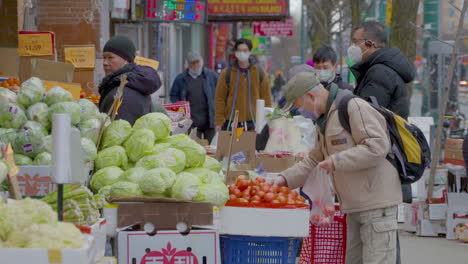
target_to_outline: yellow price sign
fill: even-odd
[[[88,45],[86,46],[70,46],[64,47],[64,54],[65,62],[72,64],[77,68],[95,68],[95,63],[96,51],[94,45]]]
[[[155,60],[150,59],[138,56],[136,56],[134,61],[135,61],[136,64],[143,66],[147,66],[151,67],[156,70],[158,70],[159,64],[159,62]]]
[[[18,56],[50,56],[54,55],[54,34],[51,32],[20,32],[18,36]]]

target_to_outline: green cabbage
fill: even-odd
[[[81,145],[83,153],[83,158],[84,162],[90,162],[96,160],[97,156],[97,150],[96,146],[94,142],[87,138],[81,138]]]
[[[80,105],[81,109],[81,119],[80,117],[81,122],[91,119],[98,119],[99,117],[99,110],[97,106],[94,103],[87,99],[81,99],[75,102]]]
[[[0,88],[0,103],[11,103],[16,104],[17,102],[17,96],[15,92],[11,91],[8,89],[1,87]]]
[[[121,181],[112,185],[110,191],[110,196],[111,198],[122,197],[134,197],[143,196],[143,193],[140,187],[137,183],[122,181]]]
[[[183,134],[177,134],[179,135],[172,136],[166,139],[161,141],[160,143],[169,143],[172,147],[180,150],[184,152],[186,156],[186,167],[191,168],[195,168],[200,167],[204,164],[206,156],[206,151],[203,147],[193,140],[188,137],[187,135]]]
[[[27,131],[41,133],[44,137],[48,135],[48,131],[39,123],[34,121],[28,121],[21,127],[20,132]]]
[[[32,77],[24,82],[22,84],[18,94],[18,104],[22,105],[25,109],[34,104],[42,101],[43,99],[43,95],[44,95],[46,91],[45,87],[43,83],[40,79],[36,77]]]
[[[171,188],[176,178],[176,174],[172,170],[164,168],[155,168],[157,169],[152,169],[144,173],[139,182],[140,186],[144,193],[158,194],[162,194],[170,188]]]
[[[46,203],[42,201],[28,198],[21,200],[16,200],[8,204],[0,203],[0,240],[6,241],[9,237],[11,233],[17,230],[24,230],[33,224],[47,224],[56,225],[58,217],[56,212]]]
[[[72,102],[73,100],[73,95],[68,91],[59,86],[55,86],[48,91],[45,97],[45,103],[50,106],[51,106],[57,103],[66,102]]]
[[[33,165],[33,161],[30,157],[20,154],[14,154],[15,165],[16,164],[18,166],[28,166]]]
[[[117,120],[115,121],[114,121],[108,126],[104,129],[101,145],[100,144],[100,149],[108,148],[108,147],[121,145],[122,143],[126,141],[131,134],[132,132],[132,128],[129,122],[125,120]]]
[[[167,143],[161,143],[159,144],[155,144],[150,154],[148,155],[156,155],[161,153],[165,151],[169,148],[171,147],[171,145]]]
[[[45,137],[42,131],[37,129],[32,130],[24,130],[18,133],[13,144],[13,149],[16,153],[25,155],[33,158],[38,154],[46,151],[46,147],[44,139]]]
[[[133,168],[129,169],[122,174],[120,178],[121,181],[127,181],[135,183],[139,183],[141,179],[146,171],[146,169],[142,168]]]
[[[150,113],[143,116],[137,119],[134,125],[134,129],[139,129],[144,128],[152,130],[157,140],[167,138],[171,131],[171,121],[165,114],[154,112],[156,113]]]
[[[93,175],[90,182],[90,186],[94,192],[98,192],[102,188],[106,186],[112,185],[119,181],[119,177],[123,174],[123,170],[118,167],[114,166],[110,166],[99,170]]]
[[[47,135],[49,136],[44,137],[44,143],[46,150],[46,151],[51,153],[53,151],[52,146],[52,137],[51,135]]]
[[[34,158],[33,165],[37,165],[46,166],[52,165],[52,155],[48,152],[43,152],[39,154]]]
[[[113,166],[121,167],[122,169],[126,169],[128,164],[128,159],[124,148],[120,146],[114,146],[105,149],[98,152],[97,157],[95,163],[97,169],[101,169],[106,167]]]
[[[53,113],[54,114],[69,114],[71,118],[71,122],[73,125],[77,125],[80,121],[81,110],[80,105],[74,102],[60,102],[62,103],[57,103],[49,107],[49,117],[52,122]]]
[[[29,120],[35,121],[39,123],[45,128],[50,131],[51,126],[51,122],[49,118],[49,108],[47,104],[40,102],[30,106],[27,110],[27,116]]]
[[[193,199],[195,200],[193,201],[210,203],[217,206],[223,206],[229,199],[229,191],[225,184],[221,183],[214,183],[210,184],[202,185],[199,190],[197,196]]]
[[[194,199],[197,195],[200,189],[202,183],[198,177],[190,173],[186,172],[181,172],[183,173],[178,174],[175,182],[172,188],[171,193],[172,197],[175,198],[185,200],[190,200]]]
[[[220,183],[224,183],[224,180],[220,174],[204,168],[194,168],[190,169],[184,170],[196,176],[201,180],[203,184]]]
[[[17,130],[12,128],[0,128],[0,142],[2,142],[6,144],[9,143],[13,143],[15,138],[16,138]]]
[[[0,159],[0,183],[1,183],[6,179],[8,172],[8,167],[6,163],[3,159]],[[1,190],[1,186],[0,188]]]
[[[159,168],[168,168],[177,173],[178,173],[184,170],[185,166],[186,159],[185,155],[182,151],[172,148],[170,148],[165,151],[157,155],[146,156],[141,159],[137,162],[136,167],[142,167],[146,169]]]
[[[141,158],[146,155],[150,154],[153,149],[155,140],[154,134],[151,130],[142,128],[137,130],[134,129],[132,134],[123,145],[125,148],[128,156],[131,161],[136,162]]]
[[[105,186],[99,189],[98,194],[99,195],[101,195],[105,197],[106,199],[110,197],[110,191],[112,187],[112,185],[109,185]]]
[[[9,103],[0,103],[0,127],[5,128],[11,128],[18,129],[27,121],[26,116],[23,110],[17,105]]]
[[[214,158],[209,156],[206,156],[205,162],[202,167],[210,170],[216,173],[218,173],[222,170],[222,166],[220,162]]]
[[[81,122],[78,126],[82,137],[90,139],[90,140],[96,144],[98,140],[101,127],[101,122],[97,119],[88,119],[88,120]]]

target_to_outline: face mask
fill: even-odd
[[[359,46],[354,44],[348,48],[348,55],[351,61],[355,63],[358,63],[362,61],[362,58],[363,54]]]
[[[334,72],[329,70],[317,70],[318,72],[320,82],[327,83],[331,82],[334,78]]]
[[[239,61],[244,62],[248,61],[251,54],[250,52],[236,52],[236,56]]]
[[[195,70],[189,68],[189,70],[190,74],[194,76],[198,76],[201,75],[202,71],[203,68],[201,66],[199,69]]]
[[[319,115],[314,111],[309,111],[305,109],[305,103],[307,102],[303,98],[304,102],[303,106],[299,109],[298,110],[300,114],[304,117],[313,120],[311,121],[316,121],[319,117]]]

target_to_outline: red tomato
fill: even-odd
[[[259,197],[264,198],[265,194],[265,192],[263,191],[258,191],[257,194]]]
[[[232,194],[236,195],[238,198],[240,196],[242,192],[238,189],[236,188],[233,192]]]
[[[263,199],[257,195],[256,195],[252,197],[251,200],[252,201],[259,201],[259,202]]]
[[[244,203],[248,203],[249,201],[243,198],[239,198],[238,197],[237,202]]]
[[[248,180],[248,177],[244,175],[240,175],[239,177],[238,175],[237,181],[242,180]]]
[[[255,201],[251,201],[251,203],[256,204],[262,203],[260,202],[262,201],[253,200]]]
[[[282,195],[278,195],[277,200],[284,204],[284,203],[288,203],[286,202],[288,201],[286,197]]]
[[[250,190],[250,195],[253,196],[257,194],[259,192],[257,190],[253,189]]]
[[[251,189],[253,189],[257,191],[257,192],[261,190],[261,187],[257,185],[253,186],[251,186]]]
[[[335,207],[331,205],[327,205],[323,210],[324,215],[327,216],[331,217],[334,216],[335,212]]]
[[[233,194],[230,195],[230,200],[234,200],[237,199],[237,196]]]
[[[305,202],[301,200],[296,200],[295,203],[298,204],[305,204]]]
[[[286,194],[286,195],[290,193],[290,189],[287,187],[283,187],[285,186],[279,188],[279,192]]]
[[[272,191],[270,192],[277,193],[278,193],[278,186],[272,186],[270,190]]]
[[[256,180],[260,183],[265,183],[266,182],[265,178],[261,177],[257,177]]]
[[[294,198],[298,197],[298,192],[296,191],[292,191],[288,194],[290,195]]]
[[[265,194],[264,197],[265,201],[270,202],[274,200],[275,198],[275,194],[274,194],[270,192],[269,192]]]
[[[260,184],[259,183],[255,178],[254,180],[250,181],[250,185],[253,186]]]
[[[321,218],[321,216],[316,214],[315,214],[313,215],[312,215],[310,219],[313,224],[318,224],[320,222]]]
[[[247,189],[249,186],[249,181],[247,180],[241,180],[236,183],[238,184],[236,184],[239,189],[239,190],[243,191]]]
[[[274,200],[270,202],[273,204],[278,204],[281,202],[278,200]]]
[[[231,186],[230,184],[228,188],[231,193],[237,188],[235,184],[231,184]]]
[[[296,204],[296,201],[293,199],[288,199],[287,203],[290,204]]]

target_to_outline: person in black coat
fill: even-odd
[[[120,35],[116,35],[109,40],[104,47],[103,52],[104,63],[103,64],[106,76],[102,81],[99,87],[99,92],[101,96],[99,104],[99,108],[101,112],[108,113],[114,101],[114,97],[120,84],[120,79],[121,75],[126,74],[128,82],[124,89],[123,96],[123,100],[115,119],[122,119],[126,120],[133,125],[138,118],[148,113],[152,112],[152,101],[150,95],[157,91],[161,87],[161,82],[157,71],[150,67],[144,66],[140,66],[134,63],[136,49],[133,43],[128,37]]]
[[[335,83],[340,89],[353,91],[353,86],[344,81],[341,76],[337,72],[338,69],[337,56],[336,52],[329,46],[322,46],[314,53],[313,57],[314,67],[319,77],[320,81],[324,87],[328,89],[331,83]]]

